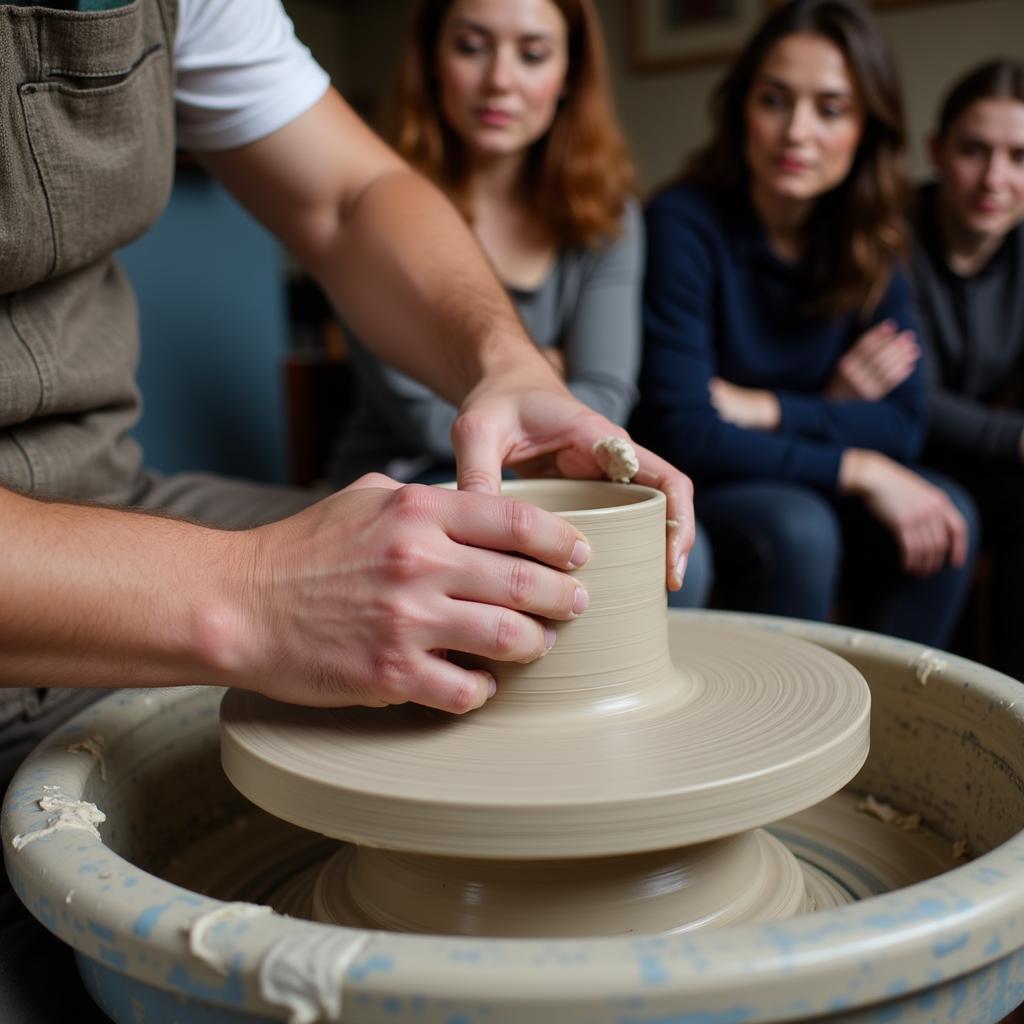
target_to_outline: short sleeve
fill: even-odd
[[[277,0],[179,0],[179,21],[175,44],[177,143],[184,148],[199,151],[214,151],[246,145],[270,134],[299,117],[325,94],[330,79],[295,35],[294,26]]]

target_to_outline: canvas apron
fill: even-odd
[[[113,10],[89,13],[0,4],[0,337],[0,484],[35,494],[166,509],[215,524],[236,527],[279,518],[309,504],[310,495],[194,474],[166,478],[143,472],[141,451],[130,433],[141,411],[135,379],[138,359],[138,313],[130,283],[111,253],[139,236],[158,219],[170,195],[174,170],[174,91],[173,54],[178,0],[136,0]],[[0,690],[0,791],[30,747],[56,724],[97,695],[79,690]]]

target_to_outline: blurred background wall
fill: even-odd
[[[949,83],[974,64],[999,54],[1024,58],[1024,0],[916,0],[896,6],[889,1],[875,13],[900,65],[905,91],[911,148],[910,166],[915,179],[928,175],[923,142],[930,130],[937,102]],[[650,189],[674,174],[686,154],[701,144],[708,131],[707,100],[724,67],[722,63],[652,72],[635,70],[630,57],[629,0],[597,0],[606,34],[619,113],[635,152],[644,186]],[[343,94],[373,118],[391,87],[400,46],[405,38],[413,0],[285,0],[300,35],[334,77]]]

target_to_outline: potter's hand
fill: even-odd
[[[741,387],[716,376],[709,381],[709,390],[711,403],[721,420],[747,429],[776,430],[779,426],[781,418],[781,409],[778,399],[774,393],[768,390]]]
[[[553,642],[554,632],[535,618],[570,619],[586,606],[585,592],[563,570],[576,568],[590,556],[580,534],[565,520],[516,500],[412,485],[404,486],[374,473],[292,518],[251,531],[252,614],[256,623],[253,665],[242,666],[243,685],[278,699],[317,706],[383,706],[411,701],[459,714],[482,705],[493,691],[493,679],[485,672],[467,670],[445,660],[448,648],[505,661],[529,662],[543,655]]]
[[[604,476],[593,454],[594,443],[612,436],[628,437],[625,431],[572,397],[541,359],[529,367],[514,367],[503,373],[491,373],[468,395],[452,432],[460,489],[495,494],[499,492],[501,466],[513,466],[525,476],[556,475],[573,478],[600,479]],[[673,524],[666,547],[668,587],[679,589],[695,533],[691,482],[665,460],[634,444],[640,468],[633,481],[662,490],[667,497],[667,516]]]
[[[856,400],[877,401],[883,398],[910,376],[921,354],[912,331],[900,331],[894,321],[886,320],[862,334],[840,360],[824,392],[827,398],[842,401]]]
[[[900,547],[904,571],[924,578],[938,571],[948,559],[955,568],[964,565],[969,540],[967,523],[945,492],[905,467],[878,452],[849,449],[843,455],[840,471],[840,489],[861,498],[869,509],[894,535]]]

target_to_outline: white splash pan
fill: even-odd
[[[1022,684],[971,662],[910,643],[839,627],[757,616],[704,612],[671,612],[791,634],[825,646],[854,663],[872,686],[872,753],[853,787],[922,814],[928,826],[950,839],[966,839],[976,859],[935,879],[852,905],[779,923],[670,937],[532,940],[439,938],[341,929],[270,914],[254,915],[167,883],[142,868],[218,819],[236,799],[219,766],[218,691],[197,688],[116,692],[77,716],[39,746],[19,770],[5,798],[0,829],[7,869],[21,900],[46,927],[76,950],[85,985],[117,1024],[215,1024],[245,1021],[450,1024],[756,1024],[797,1021],[993,1024],[1024,1000],[1024,691]],[[98,806],[107,816],[97,839],[84,829],[63,829],[14,851],[12,838],[44,827],[48,816],[37,802],[54,791]],[[90,736],[103,736],[103,764],[88,752],[67,750]]]

